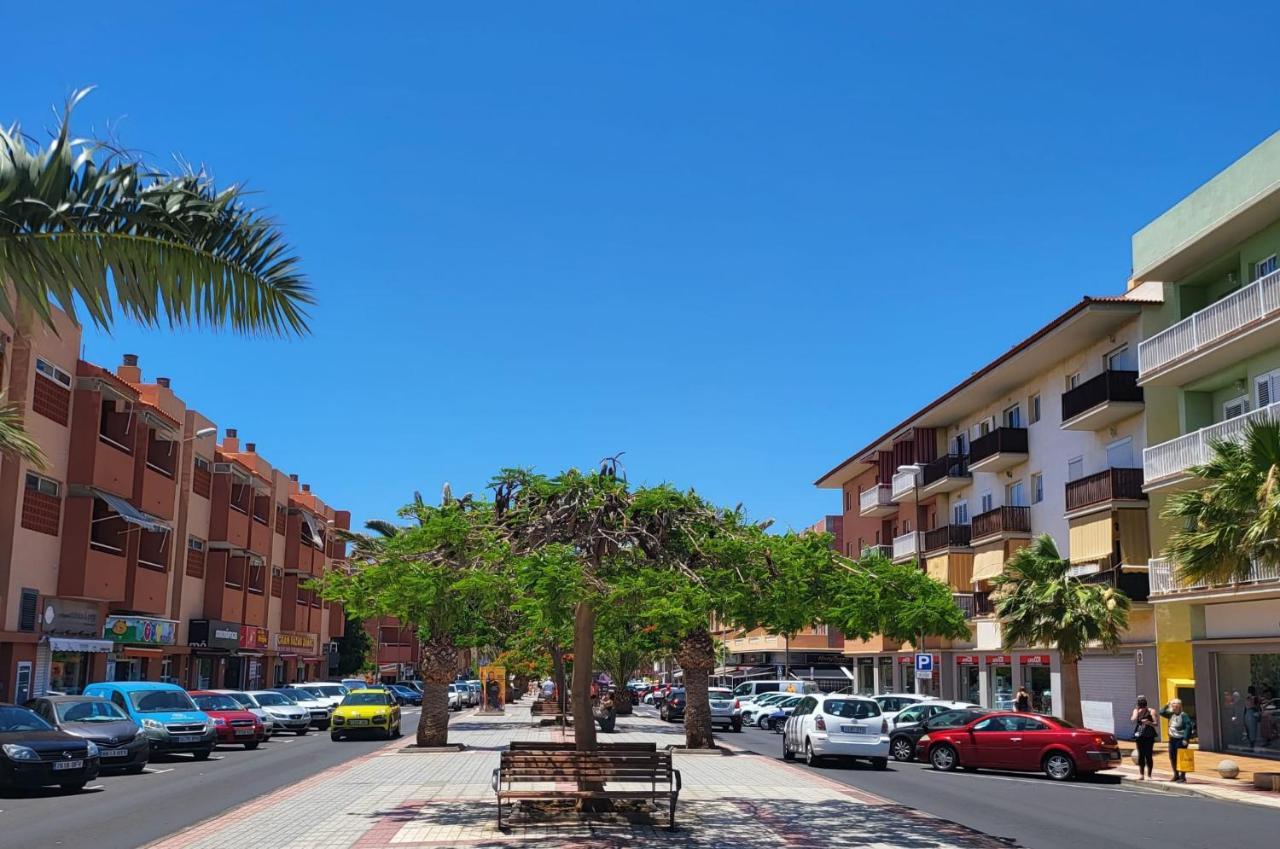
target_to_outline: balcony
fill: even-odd
[[[863,558],[880,556],[889,559],[893,558],[893,546],[888,544],[876,544],[872,545],[864,545],[861,552],[861,557]]]
[[[1030,507],[1016,507],[1004,506],[973,516],[971,541],[987,540],[999,537],[1030,536]]]
[[[1238,589],[1270,584],[1275,588],[1280,588],[1280,567],[1253,563],[1248,574],[1244,580],[1228,583],[1211,583],[1206,581],[1184,582],[1177,577],[1175,564],[1170,560],[1163,558],[1154,558],[1149,561],[1150,596],[1166,596],[1205,590]]]
[[[1139,346],[1139,381],[1144,384],[1182,385],[1206,376],[1224,367],[1241,361],[1274,346],[1274,334],[1266,333],[1280,317],[1280,271],[1275,271],[1202,309],[1180,322],[1141,342]]]
[[[968,467],[970,472],[997,472],[1005,470],[1025,461],[1028,455],[1027,429],[1023,428],[1000,427],[971,442]]]
[[[892,547],[892,558],[894,562],[904,562],[916,557],[918,551],[919,535],[914,531],[894,537]]]
[[[920,472],[920,485],[919,498],[926,498],[942,493],[951,492],[962,488],[970,483],[972,479],[968,466],[968,457],[957,454],[947,454],[922,466]]]
[[[1242,440],[1250,422],[1257,421],[1280,421],[1280,403],[1276,403],[1215,424],[1165,442],[1146,448],[1143,455],[1143,467],[1145,487],[1149,490],[1187,478],[1191,467],[1204,464],[1211,458],[1213,443],[1226,441],[1237,442]]]
[[[915,503],[919,482],[920,466],[905,467],[894,475],[892,480],[891,491],[892,501],[900,503]]]
[[[968,593],[953,593],[953,599],[964,614],[965,619],[973,619],[994,613],[994,606],[990,599],[990,594],[986,592],[970,592]]]
[[[966,548],[970,546],[972,525],[947,525],[924,532],[924,552],[932,552],[950,548]]]
[[[1081,581],[1085,583],[1108,585],[1121,591],[1131,600],[1137,602],[1146,602],[1150,594],[1148,571],[1128,571],[1121,569],[1117,564],[1103,570],[1079,575]]]
[[[1142,488],[1143,482],[1143,470],[1132,468],[1110,468],[1099,473],[1068,482],[1065,487],[1066,510],[1068,514],[1089,508],[1108,505],[1116,501],[1146,501],[1147,497]]]
[[[859,497],[860,505],[859,515],[863,517],[882,517],[891,515],[897,512],[897,505],[892,498],[891,486],[880,482],[861,492]]]
[[[1137,414],[1143,409],[1144,397],[1143,389],[1137,385],[1138,373],[1134,371],[1117,371],[1107,370],[1061,395],[1062,415],[1061,428],[1065,430],[1097,431]]]

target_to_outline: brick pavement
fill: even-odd
[[[571,814],[539,823],[517,822],[507,834],[496,830],[494,796],[489,783],[500,752],[513,740],[562,740],[559,728],[532,726],[527,705],[509,705],[507,716],[459,715],[451,722],[450,739],[468,745],[462,753],[408,753],[402,740],[153,843],[152,849],[406,849],[457,847],[566,847],[573,849],[628,847],[650,843],[682,849],[762,849],[834,846],[986,849],[1007,843],[759,755],[675,755],[683,780],[675,832],[666,831],[661,813],[655,820],[592,817],[581,821]],[[612,740],[656,741],[660,747],[683,740],[682,728],[645,717],[621,717]]]

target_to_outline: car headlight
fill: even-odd
[[[213,717],[212,720],[214,726],[221,727],[226,725],[226,721],[222,718],[218,717]]]
[[[382,721],[386,719],[386,714],[379,713],[374,715],[373,718],[374,721]]]
[[[334,715],[333,720],[334,724],[342,724],[345,720],[342,715]]]
[[[90,740],[87,744],[87,758],[95,758],[99,756],[99,750],[97,745]]]
[[[143,729],[147,729],[160,731],[164,731],[164,725],[159,721],[154,719],[144,718],[142,722]]]
[[[143,729],[139,728],[135,733],[134,737],[132,738],[134,742],[140,739],[145,739],[145,732]]]
[[[2,748],[6,756],[15,761],[35,761],[39,760],[38,754],[32,749],[28,747],[16,744],[4,744]]]

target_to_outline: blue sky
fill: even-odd
[[[838,509],[838,496],[810,486],[819,474],[1083,295],[1123,291],[1131,233],[1280,126],[1274,57],[1249,45],[1280,22],[1275,4],[1072,4],[1073,11],[1026,3],[530,3],[355,5],[236,3],[118,7],[74,3],[8,8],[0,119],[39,133],[72,88],[99,86],[77,112],[78,130],[112,128],[127,146],[207,164],[222,181],[247,180],[286,228],[319,297],[310,338],[282,342],[126,327],[86,337],[86,358],[113,366],[123,351],[139,353],[146,376],[167,375],[185,399],[360,519],[389,514],[415,491],[479,489],[499,466],[521,464],[552,471],[621,451],[632,480],[692,485],[710,497],[798,527]]]

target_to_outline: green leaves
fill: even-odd
[[[23,460],[37,469],[44,469],[45,459],[37,442],[23,428],[23,410],[18,405],[4,402],[4,396],[0,393],[0,452],[7,460]]]
[[[962,612],[955,603],[950,587],[926,575],[916,563],[895,564],[883,556],[875,555],[841,567],[832,583],[824,619],[848,636],[866,640],[878,634],[897,641],[918,644],[922,635],[958,639],[970,637],[969,628]]]

